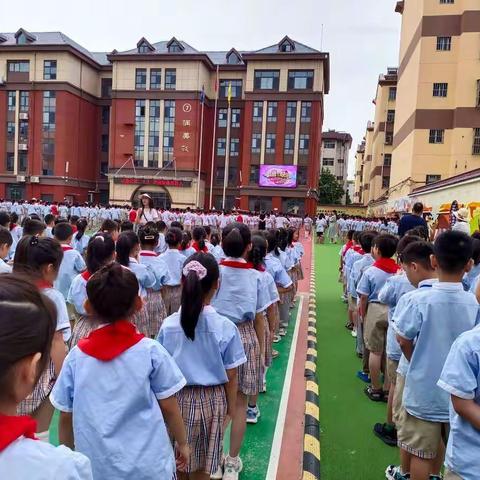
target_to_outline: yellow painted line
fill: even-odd
[[[310,415],[317,420],[319,420],[319,407],[313,403],[307,401],[306,404],[306,414]]]
[[[310,361],[306,361],[305,365],[305,369],[306,369],[310,370],[314,372],[316,371],[316,365],[315,363]]]
[[[307,351],[307,355],[310,355],[317,356],[317,352],[316,349],[310,348]]]
[[[320,444],[318,439],[309,434],[305,434],[304,441],[304,450],[313,455],[319,460],[320,460]]]
[[[318,385],[317,383],[311,380],[308,380],[306,383],[306,389],[310,391],[315,393],[317,396],[319,391]]]

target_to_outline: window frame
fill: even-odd
[[[429,132],[429,144],[443,144],[444,142],[445,133],[445,129],[430,129]]]
[[[276,150],[276,133],[271,132],[267,132],[269,133],[266,133],[265,142],[265,154],[272,155],[274,155]]]
[[[44,60],[43,63],[43,79],[46,80],[56,80],[57,78],[57,60]],[[51,63],[47,66],[47,62]]]
[[[167,90],[176,90],[176,79],[177,81],[176,74],[176,69],[174,68],[166,68],[165,71],[165,82],[164,89]],[[173,76],[173,78],[174,82],[172,84],[171,80]],[[170,76],[170,81],[167,82],[167,78],[168,80]]]
[[[432,92],[432,96],[434,97],[443,98],[447,98],[448,94],[448,83],[446,82],[434,82],[433,85]]]
[[[162,69],[160,68],[151,68],[149,72],[149,88],[152,90],[161,90],[162,84],[161,86],[162,78]],[[158,78],[158,82],[154,82],[153,80]]]
[[[313,69],[301,69],[297,70],[293,69],[288,71],[287,89],[290,91],[292,90],[295,91],[312,91],[314,84],[314,78],[315,74]],[[295,78],[306,79],[305,83],[305,87],[296,86]],[[298,75],[299,74],[305,74],[305,77]]]
[[[254,71],[254,90],[271,91],[279,91],[280,74],[280,70],[273,69],[271,70],[259,69]],[[262,87],[262,80],[263,78],[267,79],[271,78],[272,82],[271,83],[271,88]],[[271,73],[271,76],[267,75]]]
[[[437,52],[444,51],[451,51],[452,45],[452,36],[437,36],[436,39],[436,50]]]
[[[145,68],[135,68],[135,90],[146,90],[147,88],[147,69]],[[141,83],[142,78],[143,79],[143,83]]]

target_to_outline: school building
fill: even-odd
[[[153,43],[142,37],[130,50],[95,53],[87,50],[60,32],[29,32],[21,28],[15,33],[0,34],[0,197],[15,198],[35,197],[51,200],[131,202],[142,192],[151,193],[159,207],[238,207],[244,209],[315,212],[315,201],[307,192],[317,187],[320,165],[324,96],[329,90],[329,55],[287,37],[271,46],[254,51],[237,50],[202,52],[177,38]]]

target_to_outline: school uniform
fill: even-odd
[[[226,258],[226,256],[221,245],[219,244],[215,246],[214,246],[211,252],[217,261],[217,263],[219,263]]]
[[[462,281],[465,291],[470,291],[472,287],[476,282],[477,277],[480,275],[480,262],[478,265],[474,265],[470,271],[464,274],[464,277]]]
[[[180,322],[180,312],[175,313],[163,321],[157,340],[172,356],[186,380],[186,386],[176,394],[187,431],[188,443],[192,449],[187,472],[204,471],[211,474],[216,472],[222,460],[223,426],[227,410],[227,402],[224,385],[228,382],[227,371],[238,367],[247,361],[238,329],[229,319],[218,314],[212,306],[208,305],[201,311],[195,330],[195,337],[193,341],[186,337]]]
[[[0,259],[0,274],[5,273],[12,273],[12,267],[6,263],[3,259]]]
[[[185,386],[186,381],[171,357],[157,341],[146,338],[135,331],[135,326],[126,321],[118,321],[113,324],[100,327],[83,340],[68,354],[50,399],[54,407],[63,412],[73,412],[73,426],[76,450],[90,457],[94,479],[145,480],[154,478],[171,479],[176,469],[172,447],[158,401],[172,396]]]
[[[409,302],[399,315],[395,317],[394,329],[398,335],[408,340],[416,340],[411,360],[407,372],[403,397],[403,405],[400,414],[402,425],[398,432],[399,445],[414,455],[424,458],[436,458],[439,442],[449,420],[449,394],[436,385],[448,354],[453,343],[460,334],[471,329],[480,322],[480,312],[478,303],[474,295],[464,291],[461,283],[438,282],[429,289],[420,289],[416,295],[411,297]]]
[[[165,236],[163,233],[159,233],[159,237],[157,245],[154,250],[155,252],[156,253],[160,255],[160,254],[164,253],[167,249],[168,248],[165,241]]]
[[[87,248],[88,244],[90,240],[90,236],[85,234],[83,234],[81,238],[77,240],[77,235],[75,234],[72,239],[71,246],[76,250],[82,255],[84,254]]]
[[[472,400],[480,406],[480,328],[477,327],[460,335],[452,346],[445,363],[437,385],[449,394],[467,400]],[[478,453],[480,449],[480,431],[455,411],[450,402],[449,418],[450,422],[450,432],[446,452],[445,465],[449,470],[463,479],[480,479],[480,464],[478,460]]]
[[[80,273],[86,269],[85,261],[79,252],[68,245],[62,244],[61,246],[63,250],[63,258],[59,270],[58,276],[54,286],[60,291],[66,300],[69,289],[74,278]]]
[[[53,231],[53,227],[47,226],[44,231],[43,234],[44,237],[50,238],[54,238]]]
[[[191,246],[183,250],[179,250],[180,253],[187,259],[191,256],[196,253],[196,250]]]
[[[0,415],[0,470],[0,478],[4,479],[27,480],[33,479],[38,480],[66,479],[71,480],[93,480],[90,460],[85,456],[71,450],[63,445],[56,447],[45,442],[38,441],[35,437],[36,421],[30,417],[20,416],[10,416]]]
[[[180,308],[181,300],[181,294],[182,270],[186,259],[178,249],[169,249],[165,253],[161,254],[159,258],[165,262],[168,268],[169,276],[162,291],[163,299],[165,304],[167,315],[170,315],[176,312]]]

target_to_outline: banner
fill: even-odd
[[[293,165],[260,165],[259,186],[262,187],[270,187],[293,188],[297,187],[297,166]]]

